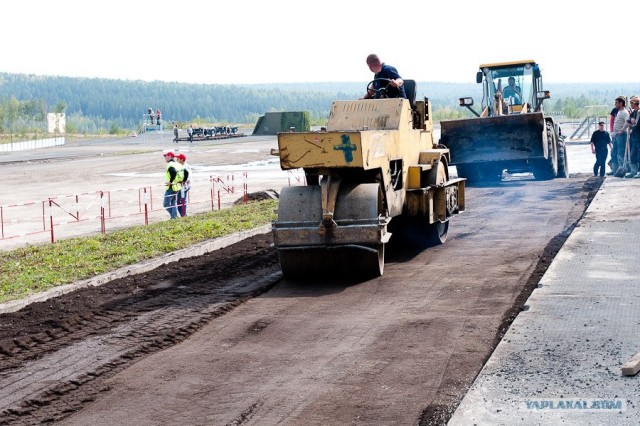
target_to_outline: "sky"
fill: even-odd
[[[533,2],[449,0],[380,1],[319,0],[249,0],[217,1],[168,0],[145,1],[11,0],[3,3],[0,35],[3,49],[0,72],[114,79],[214,84],[292,83],[307,82],[368,82],[373,77],[365,62],[367,54],[376,53],[386,63],[397,68],[401,77],[430,82],[474,83],[479,64],[532,58],[540,64],[545,83],[640,82],[640,57],[624,34],[636,16],[630,13],[628,25],[619,7],[589,5],[581,1],[537,0]]]

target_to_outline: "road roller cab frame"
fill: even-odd
[[[473,107],[473,97],[459,98],[460,105],[468,108],[476,117],[467,119],[441,121],[441,143],[449,148],[460,177],[466,177],[470,182],[478,180],[493,181],[501,179],[504,170],[511,172],[533,172],[535,178],[542,180],[569,176],[568,163],[564,141],[554,120],[543,113],[543,100],[550,98],[550,93],[543,89],[542,75],[538,64],[532,60],[479,65],[476,82],[483,84],[482,111],[478,112]],[[515,84],[509,85],[510,79]]]
[[[448,166],[451,160],[449,150],[435,145],[432,131],[431,108],[429,100],[415,101],[415,83],[408,79],[405,84],[410,99],[376,99],[336,101],[332,104],[326,128],[319,132],[291,132],[278,134],[278,154],[282,170],[303,168],[308,182],[305,186],[286,187],[281,191],[277,219],[273,224],[273,234],[283,273],[288,278],[307,278],[326,273],[335,275],[378,276],[383,273],[385,245],[391,237],[390,226],[399,234],[411,237],[422,245],[442,243],[446,239],[450,217],[465,210],[464,179],[449,179]]]

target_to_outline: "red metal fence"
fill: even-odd
[[[163,206],[165,187],[161,185],[106,191],[98,191],[52,197],[39,201],[0,206],[0,249],[8,249],[33,243],[54,242],[58,239],[90,234],[103,233],[112,230],[162,221],[169,219],[169,214]],[[231,206],[239,200],[247,202],[249,191],[249,178],[247,172],[222,176],[211,176],[207,179],[194,180],[188,193],[186,205],[188,215],[218,210]],[[299,172],[287,173],[287,185],[295,185],[304,183],[304,175]],[[255,190],[261,190],[259,183],[254,182]]]

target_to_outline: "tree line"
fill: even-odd
[[[189,123],[255,124],[260,116],[267,112],[290,111],[307,111],[313,124],[324,124],[332,102],[339,99],[357,99],[365,93],[366,82],[265,84],[220,85],[216,84],[194,84],[174,82],[155,82],[0,73],[0,134],[20,134],[46,132],[46,112],[66,112],[68,133],[114,133],[141,129],[143,115],[148,108],[161,109],[165,122]],[[616,96],[640,94],[637,83],[547,84],[546,89],[551,91],[553,98],[545,102],[545,111],[571,118],[580,118],[587,106],[600,105],[600,115],[608,114]],[[481,85],[471,83],[417,82],[418,98],[428,97],[432,102],[435,121],[472,116],[470,112],[458,106],[458,97],[473,96],[478,105],[482,96]]]

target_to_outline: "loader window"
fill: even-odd
[[[495,94],[500,90],[507,104],[516,105],[521,105],[525,103],[533,104],[533,82],[532,67],[517,66],[490,69],[487,74],[489,99],[493,99]]]

